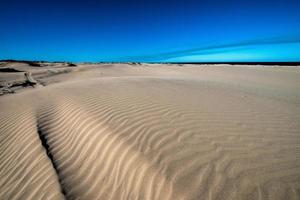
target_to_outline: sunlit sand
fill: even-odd
[[[42,64],[41,66],[31,66],[27,63],[2,62],[0,66],[0,82],[1,86],[0,109],[0,199],[163,199],[223,199],[300,199],[300,67],[279,67],[212,65],[122,64],[80,64],[73,66],[67,63]]]

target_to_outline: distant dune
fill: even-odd
[[[45,63],[40,67],[18,62],[1,62],[0,67],[0,151],[0,199],[135,199],[192,199],[196,200],[217,199],[300,199],[300,67],[276,67],[216,65],[210,65],[112,64],[79,64],[72,66],[68,63]]]

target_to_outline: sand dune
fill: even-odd
[[[65,73],[48,76],[48,71],[36,74],[32,72],[34,78],[48,83],[45,87],[23,90],[14,94],[2,96],[0,100],[0,199],[162,199],[300,199],[300,70],[295,67],[287,68],[281,67],[275,68],[224,66],[207,66],[145,65],[137,66],[117,64],[115,65],[80,65]]]

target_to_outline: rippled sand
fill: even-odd
[[[49,69],[28,67],[25,71],[31,70],[34,78],[45,85],[31,89],[23,89],[0,97],[0,199],[126,199],[130,200],[137,199],[229,199],[300,199],[300,67],[260,67],[179,65],[132,65],[120,64],[108,65],[80,65],[71,69],[53,67],[56,71],[49,72]],[[10,79],[3,72],[0,77],[6,77],[6,82],[19,77],[18,73],[10,73]],[[19,69],[23,67],[17,64],[12,67]]]

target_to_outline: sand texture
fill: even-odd
[[[143,64],[139,65],[121,64],[80,64],[71,67],[64,64],[54,64],[47,66],[31,66],[25,63],[1,63],[0,68],[7,68],[0,73],[0,82],[4,91],[0,99],[0,199],[124,199],[129,200],[158,199],[162,200],[191,199],[195,200],[218,199],[222,200],[243,199],[300,199],[300,67],[229,66],[223,65],[175,65]],[[35,84],[30,84],[23,73],[29,72]],[[18,81],[24,84],[12,86]],[[5,92],[7,88],[12,92]]]

